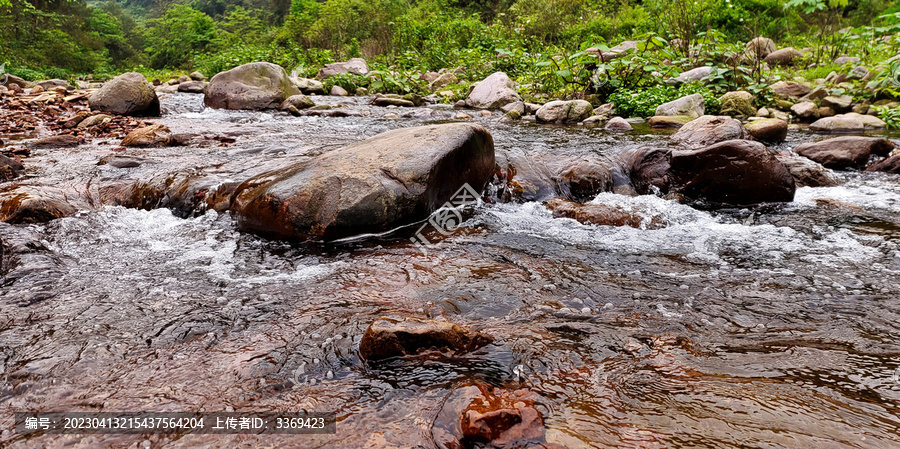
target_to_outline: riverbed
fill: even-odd
[[[545,423],[547,441],[572,448],[900,448],[900,177],[886,173],[836,172],[840,186],[798,189],[793,203],[733,209],[700,209],[655,196],[598,195],[592,202],[612,204],[667,225],[659,229],[587,225],[554,216],[539,202],[488,201],[478,206],[453,235],[433,235],[436,245],[423,249],[402,232],[340,243],[289,244],[239,232],[229,214],[211,210],[183,218],[164,208],[148,210],[104,206],[43,224],[0,225],[3,248],[0,293],[0,447],[154,447],[434,448],[444,405],[471,384],[534,392]],[[183,169],[240,164],[248,156],[273,160],[312,156],[392,129],[454,120],[457,112],[439,107],[387,109],[368,105],[365,98],[313,97],[360,114],[348,117],[293,117],[284,113],[203,109],[201,95],[162,94],[163,116],[155,121],[179,133],[228,135],[234,143],[128,151],[149,161],[134,169],[96,164],[119,143],[99,139],[78,148],[34,151],[26,161],[33,183],[80,186],[88,178],[147,175],[161,165]],[[27,438],[12,432],[13,411],[287,412],[300,410],[337,413],[336,435],[51,435]],[[359,341],[369,324],[381,316],[444,319],[494,336],[494,344],[462,356],[431,355],[367,365],[357,354]],[[665,145],[669,134],[640,126],[631,134],[611,134],[600,128],[513,122],[469,113],[491,131],[498,154],[518,152],[542,158],[588,154],[614,155],[637,145]],[[820,138],[805,131],[793,131],[778,150]]]

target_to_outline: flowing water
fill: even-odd
[[[211,212],[183,219],[164,209],[146,211],[107,206],[41,225],[0,225],[3,246],[0,297],[0,446],[23,447],[177,447],[432,448],[442,406],[464,387],[478,382],[508,389],[526,388],[537,395],[549,441],[574,448],[900,448],[900,176],[872,173],[842,173],[840,187],[798,189],[794,203],[746,209],[704,211],[654,196],[628,197],[604,192],[594,202],[612,203],[668,225],[660,230],[587,225],[555,217],[539,203],[492,203],[479,206],[460,230],[424,253],[403,235],[326,245],[290,245],[240,233],[229,215]],[[184,168],[239,163],[251,155],[274,159],[315,154],[395,128],[451,119],[454,111],[414,109],[411,117],[384,119],[387,109],[367,106],[362,99],[316,98],[370,115],[361,117],[292,117],[279,113],[203,110],[198,96],[180,94],[163,97],[163,122],[175,132],[228,133],[237,140],[233,145],[147,150],[139,153],[160,163]],[[296,436],[57,435],[26,439],[12,432],[12,411],[336,411],[339,420],[337,434]],[[366,366],[356,352],[362,333],[380,316],[446,319],[494,335],[496,343],[464,356],[418,358]],[[473,119],[491,129],[498,152],[523,152],[530,155],[611,154],[637,144],[665,144],[666,134],[611,135],[599,129],[502,123],[497,116]],[[138,177],[154,163],[130,170],[95,165],[115,142],[99,142],[73,150],[38,151],[30,159],[37,175],[60,185],[125,170]],[[782,147],[815,138],[798,131]]]

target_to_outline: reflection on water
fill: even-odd
[[[663,229],[593,226],[556,218],[539,203],[482,205],[461,230],[426,255],[403,236],[328,246],[293,246],[238,233],[229,216],[212,213],[181,220],[165,210],[143,211],[110,207],[41,225],[0,226],[4,248],[0,294],[0,402],[4,410],[167,411],[337,411],[338,435],[292,437],[221,436],[214,447],[434,447],[432,428],[448,398],[475,382],[535,392],[548,429],[546,440],[573,448],[747,448],[900,447],[899,329],[900,325],[900,179],[866,173],[843,175],[842,187],[798,189],[796,202],[787,206],[727,211],[701,211],[663,199],[600,194],[595,200],[666,221]],[[359,103],[347,105],[370,115],[352,118],[291,117],[275,113],[203,111],[195,97],[176,95],[163,100],[173,131],[234,132],[238,140],[234,147],[190,155],[202,162],[252,151],[335,145],[420,121],[381,119],[386,110]],[[443,318],[494,335],[496,343],[464,356],[437,355],[366,366],[355,352],[365,328],[378,316]],[[499,151],[520,150],[559,155],[614,151],[643,142],[660,143],[664,135],[613,136],[594,129],[502,124],[494,118],[478,118],[492,130]],[[55,436],[25,441],[6,431],[1,446],[125,447],[148,440],[155,447],[194,447],[210,444],[209,436]],[[13,416],[3,412],[0,427],[10,429]],[[72,176],[78,165],[59,168]]]

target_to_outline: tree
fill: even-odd
[[[176,4],[168,8],[162,18],[148,20],[149,27],[147,35],[148,46],[146,50],[150,57],[151,65],[156,68],[173,67],[185,67],[190,60],[193,53],[209,51],[212,43],[217,36],[215,23],[211,17],[184,4]]]

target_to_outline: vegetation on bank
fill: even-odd
[[[833,86],[833,94],[848,94],[863,100],[898,97],[898,62],[889,60],[900,52],[900,1],[873,0],[439,0],[0,0],[0,59],[8,72],[27,79],[92,77],[101,79],[128,70],[137,70],[152,78],[196,70],[210,75],[244,63],[267,60],[311,78],[324,63],[355,57],[366,57],[374,73],[366,76],[344,75],[327,81],[347,88],[366,87],[371,91],[428,93],[428,83],[418,75],[442,69],[455,69],[461,82],[441,89],[462,97],[470,83],[496,71],[504,71],[518,82],[525,97],[538,100],[594,93],[598,101],[615,100],[621,112],[645,116],[652,106],[686,93],[703,93],[709,105],[720,93],[740,89],[752,92],[762,106],[773,101],[770,84],[800,77],[810,82],[863,65],[873,72],[865,78]],[[789,66],[769,66],[744,58],[746,42],[758,35],[774,39],[779,48],[792,46],[803,50],[803,56]],[[676,87],[665,84],[665,80],[703,64],[715,67],[709,83]],[[605,61],[589,48],[604,52],[624,40],[638,41],[637,50],[625,57]],[[838,56],[860,57],[859,63],[835,64]]]

